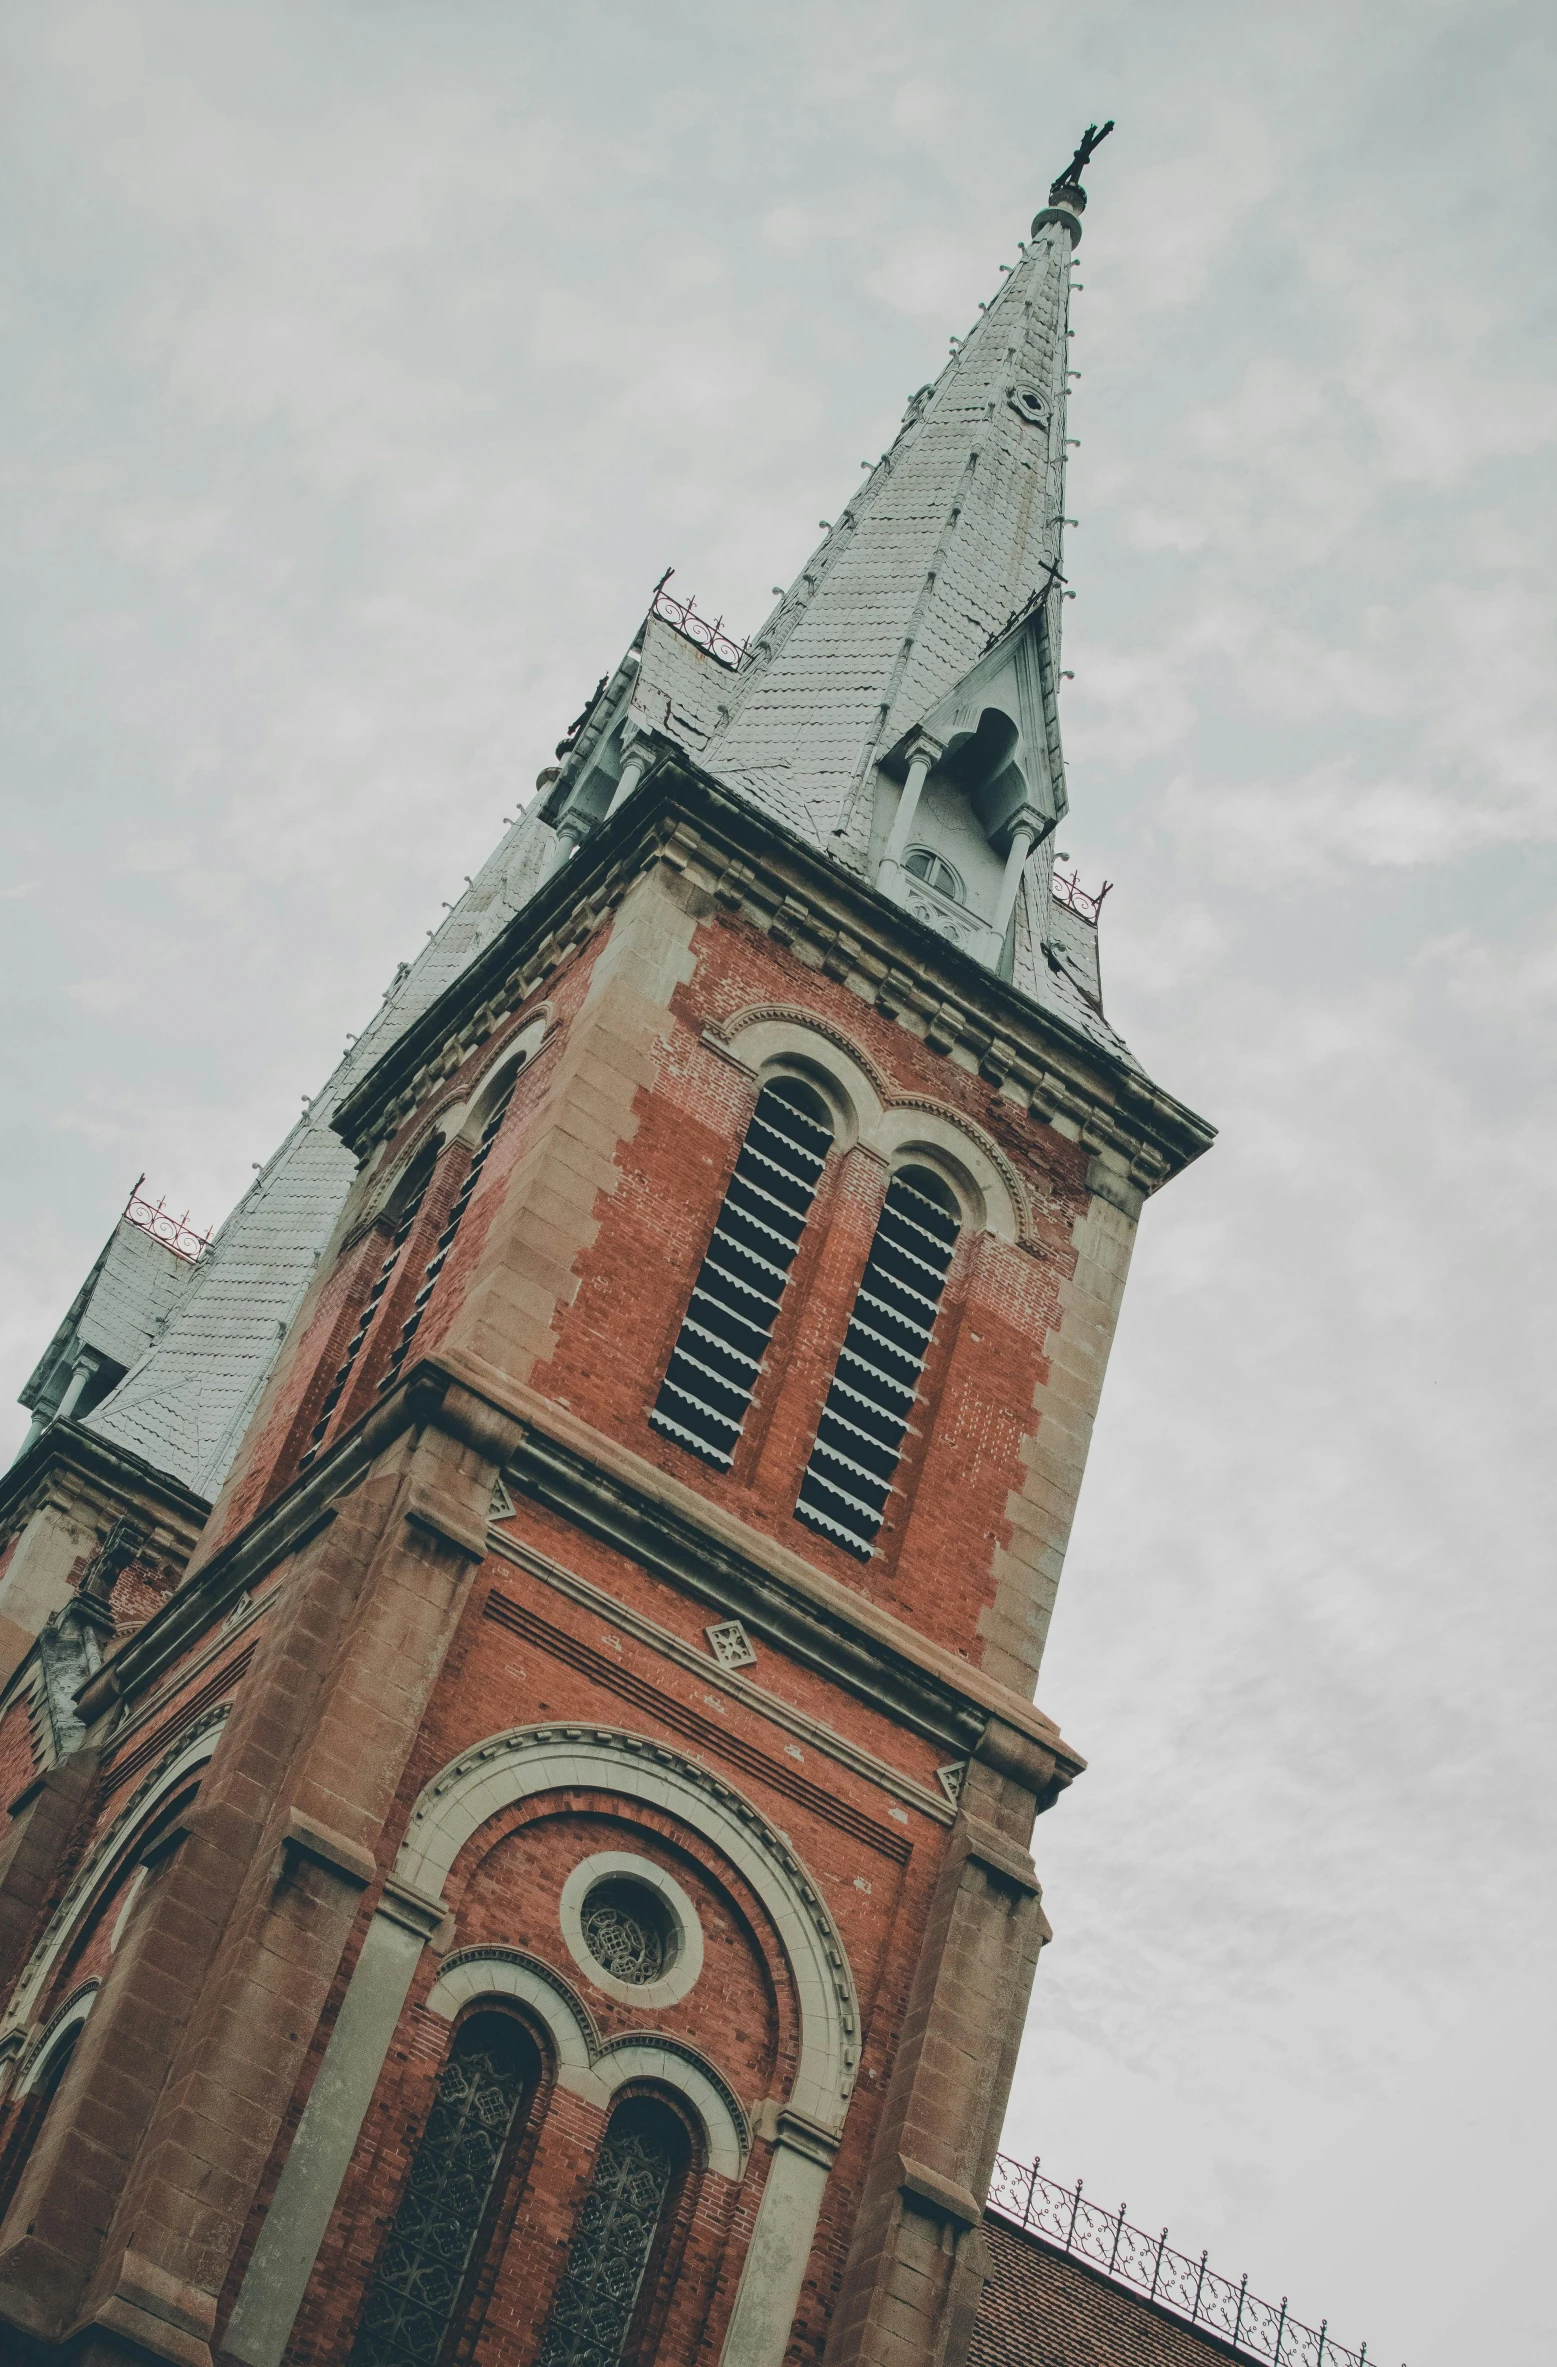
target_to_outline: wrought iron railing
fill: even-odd
[[[1075,871],[1067,875],[1056,868],[1053,875],[1053,892],[1056,898],[1094,926],[1098,923],[1103,903],[1114,882],[1106,881],[1096,893],[1083,890],[1079,883],[1079,872]]]
[[[186,1262],[197,1263],[209,1245],[210,1233],[201,1234],[189,1224],[188,1210],[180,1217],[172,1216],[161,1199],[154,1205],[141,1193],[142,1175],[133,1188],[123,1214],[129,1221],[148,1233]]]
[[[746,657],[749,645],[724,631],[722,616],[711,623],[696,612],[692,596],[681,602],[665,589],[671,569],[656,588],[652,603],[652,612],[722,664],[732,669],[739,667]]]
[[[1246,2275],[1235,2282],[1209,2270],[1205,2251],[1196,2258],[1169,2247],[1166,2228],[1154,2236],[1126,2221],[1123,2207],[1109,2213],[1084,2197],[1082,2180],[1070,2189],[1042,2176],[1036,2162],[1030,2165],[999,2155],[989,2193],[989,2209],[1102,2271],[1104,2275],[1230,2344],[1236,2355],[1276,2367],[1370,2367],[1368,2348],[1348,2349],[1329,2334],[1326,2320],[1316,2329],[1291,2315],[1285,2296],[1277,2305],[1250,2293]]]

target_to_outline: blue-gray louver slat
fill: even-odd
[[[906,1168],[892,1178],[795,1509],[797,1518],[864,1558],[871,1556],[885,1513],[959,1227],[944,1188],[928,1170]]]
[[[729,1467],[833,1136],[811,1113],[811,1098],[802,1087],[779,1077],[761,1092],[650,1419],[657,1428],[709,1462]]]

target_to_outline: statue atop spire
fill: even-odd
[[[1049,195],[1051,205],[1056,204],[1062,191],[1080,191],[1082,174],[1096,149],[1115,127],[1113,119],[1109,119],[1100,127],[1095,124],[1089,125],[1069,163],[1051,185]]]

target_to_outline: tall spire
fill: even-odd
[[[1036,217],[1028,243],[935,381],[912,396],[895,441],[852,496],[753,641],[703,761],[733,785],[772,807],[854,869],[870,860],[874,770],[929,716],[1016,619],[1043,612],[1051,770],[1058,775],[1059,752],[1052,696],[1062,586],[1069,272],[1086,200],[1076,175],[1109,126],[1091,130]]]

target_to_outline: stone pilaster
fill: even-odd
[[[986,2272],[983,2209],[1040,1947],[1049,1934],[1026,1844],[1038,1803],[1053,1787],[1055,1764],[1032,1742],[994,1720],[969,1768],[926,1928],[828,2349],[826,2367],[956,2367],[966,2352]]]
[[[263,1645],[189,1817],[166,1839],[13,2204],[0,2257],[0,2314],[35,2337],[89,2341],[106,2357],[156,2357],[206,2367],[221,2284],[375,1866],[379,1838],[483,1548],[493,1477],[515,1442],[516,1428],[455,1386],[433,1396],[417,1428],[385,1409],[386,1444],[366,1476],[297,1555]]]

